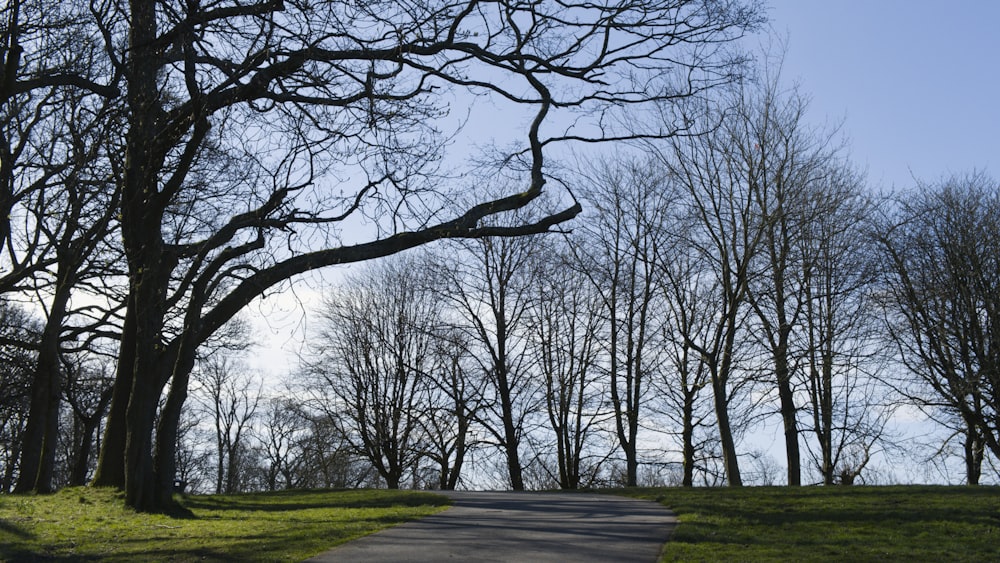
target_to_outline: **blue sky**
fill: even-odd
[[[867,172],[872,188],[909,189],[916,178],[932,182],[946,175],[980,169],[1000,177],[1000,0],[956,0],[949,2],[916,0],[769,0],[769,22],[776,36],[788,41],[782,78],[799,83],[803,93],[811,97],[810,118],[814,123],[843,121],[843,132],[849,139],[852,159]]]

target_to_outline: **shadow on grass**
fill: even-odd
[[[899,486],[895,487],[845,487],[677,489],[637,489],[624,494],[655,500],[675,511],[682,521],[664,552],[664,559],[732,561],[758,560],[863,561],[899,560],[1000,561],[1000,487]]]
[[[95,556],[68,556],[42,555],[28,551],[16,550],[9,550],[4,547],[0,546],[0,561],[4,561],[24,563],[44,562],[49,563],[55,562],[58,563],[64,562],[68,563],[73,562],[103,561],[102,558]]]
[[[29,539],[35,536],[23,528],[15,524],[2,519],[0,519],[0,534],[10,534],[22,539]]]
[[[395,492],[383,491],[333,490],[324,489],[320,490],[300,490],[273,492],[265,495],[253,494],[217,496],[187,496],[181,503],[189,510],[283,512],[322,508],[339,508],[352,509],[431,506],[450,506],[451,500],[446,497],[424,492],[403,491]],[[295,500],[282,501],[287,498]]]

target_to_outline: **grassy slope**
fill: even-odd
[[[838,487],[713,489],[635,489],[623,494],[658,501],[678,514],[681,522],[663,553],[663,561],[1000,561],[1000,488],[994,487]]]
[[[677,512],[682,522],[664,551],[663,561],[1000,561],[1000,487],[817,487],[813,488],[675,489],[633,489],[623,494],[656,500]],[[295,561],[392,524],[439,511],[447,505],[447,498],[419,493],[382,491],[301,491],[249,495],[189,497],[183,501],[195,518],[185,519],[136,514],[124,508],[118,493],[109,490],[69,489],[50,496],[0,496],[0,560],[30,561],[34,559],[128,561]]]
[[[303,491],[225,496],[190,496],[182,504],[193,512],[194,518],[177,519],[166,516],[137,514],[125,508],[117,491],[74,487],[48,496],[0,496],[0,560],[29,561],[33,560],[172,561],[299,561],[336,545],[398,523],[442,510],[450,503],[445,497],[413,492],[371,491]]]

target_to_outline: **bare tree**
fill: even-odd
[[[10,492],[19,477],[21,452],[30,403],[31,384],[37,357],[34,351],[40,330],[36,321],[20,307],[0,297],[0,492]]]
[[[670,141],[666,148],[652,146],[665,167],[685,193],[682,203],[694,228],[687,230],[685,245],[710,275],[701,279],[713,293],[706,301],[714,306],[706,315],[713,324],[686,344],[698,354],[707,367],[712,387],[715,413],[727,481],[730,486],[742,486],[730,409],[732,398],[743,382],[735,380],[739,337],[744,330],[750,309],[748,299],[750,281],[759,274],[753,270],[766,230],[766,222],[759,212],[746,167],[755,162],[744,160],[741,123],[726,121],[726,113],[714,107],[702,111],[689,119],[708,121],[702,128],[710,131],[700,136]]]
[[[853,481],[867,464],[873,446],[886,438],[885,428],[894,402],[887,397],[888,389],[876,375],[884,369],[886,355],[874,298],[878,253],[866,227],[875,211],[874,202],[864,194],[861,177],[848,166],[832,164],[828,171],[811,191],[812,219],[805,224],[799,242],[802,256],[801,287],[805,308],[802,314],[802,333],[796,345],[802,348],[808,418],[805,426],[816,439],[805,443],[825,485],[846,477]]]
[[[980,173],[946,179],[937,185],[924,185],[898,204],[898,212],[886,220],[879,237],[887,267],[884,290],[888,309],[888,328],[902,361],[913,378],[901,385],[908,398],[931,415],[958,422],[956,429],[963,435],[967,483],[979,483],[984,449],[1000,458],[1000,349],[996,342],[1000,320],[1000,190],[995,180]]]
[[[779,76],[775,76],[756,89],[745,90],[729,126],[737,153],[734,158],[743,164],[743,177],[739,179],[751,190],[763,228],[757,276],[748,285],[748,301],[757,315],[755,330],[750,334],[756,334],[769,355],[785,440],[787,485],[801,486],[801,462],[795,375],[795,361],[792,340],[805,304],[797,275],[802,258],[797,252],[802,227],[814,219],[807,214],[814,208],[806,205],[804,194],[821,173],[819,163],[828,158],[804,126],[805,100],[795,92],[785,98],[779,91]]]
[[[88,32],[88,12],[75,2],[51,6],[32,0],[21,0],[5,5],[0,32],[4,66],[0,91],[0,237],[4,248],[0,257],[0,292],[32,293],[45,315],[32,384],[30,410],[25,432],[17,491],[52,491],[56,460],[63,378],[61,363],[64,342],[82,336],[65,325],[71,314],[70,297],[88,277],[111,275],[107,269],[106,240],[112,232],[118,204],[109,166],[109,133],[118,123],[114,88],[101,86],[97,80],[112,81],[101,55],[102,47]]]
[[[859,212],[861,180],[843,161],[832,134],[811,129],[805,121],[806,100],[796,89],[782,90],[779,75],[768,68],[762,77],[732,90],[721,111],[710,109],[700,118],[719,126],[701,137],[674,141],[665,162],[688,191],[689,218],[679,235],[690,239],[679,247],[697,256],[693,269],[678,261],[683,275],[669,274],[674,291],[671,302],[707,301],[691,291],[697,286],[716,292],[717,313],[701,312],[702,317],[718,319],[713,330],[683,321],[681,334],[697,328],[680,349],[691,347],[707,363],[716,399],[716,413],[727,469],[738,462],[722,416],[726,416],[727,384],[735,374],[742,374],[733,388],[752,383],[764,403],[776,403],[785,439],[787,484],[795,486],[802,484],[800,413],[807,405],[813,412],[811,428],[831,461],[847,444],[868,451],[882,436],[888,410],[876,402],[878,386],[864,370],[874,366],[870,318],[863,314],[871,271],[858,257],[865,254],[865,245],[851,245],[862,239],[864,211]],[[756,345],[763,359],[738,371],[734,359],[739,341]],[[824,480],[833,479],[833,466],[824,469]],[[858,268],[847,271],[837,265],[841,260]],[[822,343],[817,333],[820,326],[827,332]],[[836,426],[827,418],[838,417]],[[838,394],[835,406],[830,394]]]
[[[626,464],[626,486],[636,486],[639,461],[638,443],[641,417],[651,386],[651,375],[661,369],[662,348],[657,341],[663,319],[662,310],[661,273],[658,265],[663,255],[666,235],[663,225],[671,197],[666,175],[648,162],[626,161],[617,165],[610,163],[597,164],[589,172],[584,197],[593,210],[593,220],[582,225],[573,243],[578,265],[602,301],[606,335],[605,352],[609,394],[617,436]]]
[[[794,88],[786,90],[781,87],[780,63],[766,68],[758,80],[741,88],[724,126],[730,141],[728,148],[733,152],[730,161],[737,170],[734,180],[743,183],[755,207],[750,213],[757,217],[762,231],[757,255],[750,253],[754,274],[749,280],[747,298],[756,316],[752,332],[769,357],[766,379],[776,395],[785,440],[787,483],[792,486],[801,485],[800,429],[798,420],[801,398],[796,395],[801,381],[797,367],[800,355],[795,345],[807,304],[801,273],[810,260],[800,242],[809,226],[827,211],[816,205],[828,176],[840,157],[832,133],[813,130],[806,122],[807,99]]]
[[[434,331],[434,348],[427,376],[432,383],[430,388],[427,409],[420,421],[427,445],[423,454],[435,464],[438,476],[437,485],[441,490],[454,490],[459,483],[468,453],[474,444],[470,440],[471,428],[478,415],[486,381],[484,377],[476,377],[477,369],[467,334],[455,328],[454,323],[446,323]]]
[[[241,492],[245,476],[241,474],[244,464],[243,457],[248,450],[251,429],[261,398],[261,383],[256,381],[247,371],[246,366],[223,353],[211,354],[199,363],[195,376],[198,385],[195,392],[204,412],[210,417],[214,428],[216,469],[215,476],[215,490],[216,494]]]
[[[680,242],[674,252],[665,253],[658,265],[662,270],[666,321],[663,325],[663,341],[667,356],[658,389],[664,403],[663,414],[680,428],[680,436],[683,470],[680,485],[687,487],[694,486],[696,472],[700,466],[704,470],[704,457],[710,456],[711,446],[718,441],[713,435],[703,436],[707,426],[713,423],[710,404],[705,412],[703,391],[710,383],[708,368],[691,343],[705,341],[712,324],[710,316],[712,311],[713,287],[708,270],[700,262],[697,256],[682,244],[687,238],[686,230],[691,228],[690,221],[681,215],[673,217],[667,225],[668,237]]]
[[[431,383],[428,378],[435,346],[434,331],[440,321],[440,302],[431,294],[423,290],[424,284],[413,275],[413,261],[402,258],[379,263],[345,281],[323,306],[321,332],[306,368],[315,381],[314,385],[328,390],[335,402],[325,407],[338,414],[343,434],[351,439],[358,454],[367,459],[390,488],[398,488],[405,475],[412,473],[423,456],[421,419],[428,414]]]
[[[508,483],[514,490],[524,490],[522,450],[530,416],[537,411],[535,403],[537,396],[530,358],[525,349],[528,326],[527,321],[537,275],[536,241],[531,237],[517,238],[487,238],[449,247],[458,252],[442,259],[439,273],[444,279],[439,285],[440,295],[454,308],[461,319],[459,325],[473,345],[479,370],[486,382],[477,419],[504,456]]]
[[[527,321],[531,335],[526,351],[535,357],[534,363],[545,383],[544,394],[549,426],[555,438],[557,471],[552,475],[562,489],[576,489],[592,485],[610,452],[597,453],[593,443],[600,430],[600,425],[609,418],[605,408],[607,390],[601,383],[598,367],[603,335],[602,301],[587,279],[569,265],[568,249],[555,245],[542,243],[537,251],[550,257],[534,288],[536,293]]]

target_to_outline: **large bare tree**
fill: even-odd
[[[316,340],[314,356],[307,364],[308,373],[317,379],[317,388],[328,390],[332,400],[327,407],[360,456],[368,460],[390,488],[399,488],[404,477],[413,474],[424,455],[423,418],[431,415],[432,383],[428,376],[438,348],[435,333],[441,318],[440,303],[413,273],[415,263],[404,256],[376,264],[346,281],[329,298],[322,310],[322,329]]]
[[[601,433],[601,428],[610,418],[606,408],[607,390],[599,369],[604,322],[602,302],[587,278],[570,265],[571,258],[565,245],[540,244],[539,251],[550,258],[535,287],[536,293],[528,315],[529,335],[527,351],[534,359],[535,368],[544,381],[545,406],[556,447],[556,469],[547,469],[563,489],[585,488],[593,484],[610,452],[598,448],[595,442]],[[552,441],[546,440],[545,444],[550,450]]]
[[[676,241],[675,251],[666,253],[658,265],[662,273],[662,289],[666,321],[662,326],[662,338],[666,359],[657,384],[664,416],[680,428],[680,441],[683,469],[681,485],[687,487],[694,485],[696,471],[707,469],[706,458],[711,456],[711,446],[718,442],[710,428],[713,423],[710,403],[706,406],[704,391],[710,383],[707,366],[692,343],[705,341],[706,333],[713,325],[711,317],[714,284],[710,281],[712,277],[694,252],[685,246],[688,229],[694,228],[682,213],[666,224],[669,233],[668,240]]]
[[[743,486],[730,407],[737,390],[747,382],[739,378],[739,352],[750,311],[749,292],[751,280],[760,275],[754,268],[767,231],[766,217],[761,215],[749,173],[755,161],[745,159],[747,147],[742,143],[745,124],[727,114],[726,108],[738,106],[741,92],[736,90],[736,99],[695,110],[691,121],[704,120],[702,126],[707,132],[697,137],[671,140],[665,147],[654,146],[657,156],[683,191],[684,214],[691,227],[684,232],[683,246],[692,253],[707,275],[698,277],[712,293],[705,298],[713,307],[703,312],[712,323],[695,333],[685,335],[686,343],[701,359],[707,369],[712,389],[715,415],[727,481],[730,486]]]
[[[962,436],[968,484],[978,484],[985,450],[1000,458],[1000,347],[997,342],[1000,316],[1000,185],[983,173],[951,177],[937,184],[920,186],[920,190],[899,202],[896,214],[887,219],[879,235],[887,269],[884,290],[889,312],[887,324],[901,360],[913,378],[901,387],[916,405],[953,428]]]
[[[504,455],[508,484],[515,490],[524,490],[522,451],[528,418],[541,409],[537,399],[537,386],[531,364],[531,359],[525,348],[528,335],[528,313],[532,302],[539,261],[534,238],[514,238],[482,239],[461,244],[456,261],[453,256],[442,260],[439,270],[442,280],[437,285],[443,298],[456,311],[460,319],[457,325],[467,336],[484,380],[477,419],[490,437],[490,441]]]
[[[802,484],[801,469],[798,384],[797,367],[799,355],[794,341],[801,328],[807,302],[800,273],[812,257],[804,255],[801,243],[807,229],[820,215],[832,211],[815,205],[837,154],[837,147],[830,133],[815,131],[806,123],[807,99],[796,89],[782,90],[780,67],[767,70],[758,82],[742,89],[725,126],[732,141],[733,158],[740,170],[737,180],[744,184],[754,202],[753,214],[760,219],[762,238],[748,287],[748,302],[756,314],[753,333],[770,359],[763,379],[776,393],[784,436],[788,485],[797,486]]]
[[[664,258],[666,233],[664,228],[671,196],[666,173],[651,162],[629,161],[617,164],[606,162],[592,167],[584,184],[583,197],[592,210],[591,220],[578,229],[574,245],[577,263],[601,301],[606,335],[603,354],[610,400],[617,437],[626,465],[625,479],[628,486],[637,486],[639,460],[640,421],[651,390],[652,375],[660,370],[663,359],[662,347],[658,341],[663,321],[660,261]]]
[[[87,33],[89,12],[75,2],[52,6],[32,0],[21,0],[6,4],[0,24],[2,70],[0,84],[0,254],[0,293],[13,293],[20,299],[31,299],[43,310],[44,320],[31,387],[31,404],[21,456],[17,491],[52,491],[55,468],[63,374],[61,356],[66,341],[87,340],[86,331],[67,327],[68,320],[73,314],[70,297],[96,278],[111,278],[108,266],[113,260],[107,243],[114,226],[118,203],[111,175],[110,153],[116,145],[109,141],[111,131],[120,124],[116,88],[99,85],[98,81],[113,82],[109,64],[102,57],[102,43]]]
[[[800,280],[804,308],[796,344],[802,355],[802,375],[808,399],[805,403],[806,417],[803,426],[815,439],[804,443],[824,484],[851,481],[858,477],[871,458],[876,445],[888,436],[885,427],[895,401],[887,400],[888,387],[879,382],[876,375],[885,368],[886,352],[874,294],[880,256],[868,229],[875,210],[874,199],[865,193],[862,177],[847,164],[830,162],[826,172],[810,191],[810,201],[815,210],[797,242],[801,247]]]

